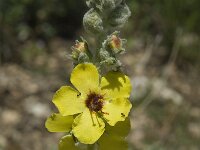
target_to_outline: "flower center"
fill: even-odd
[[[87,107],[88,107],[90,111],[96,112],[101,111],[101,110],[103,107],[103,96],[99,94],[92,92],[91,93],[87,95],[87,98],[85,102]]]

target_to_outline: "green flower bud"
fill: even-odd
[[[101,48],[99,53],[101,62],[100,63],[102,66],[104,64],[109,65],[113,65],[115,62],[115,58],[110,56],[109,52],[102,48]]]
[[[122,3],[122,0],[104,0],[103,3],[102,7],[103,5],[103,11],[106,10],[111,10],[115,9],[118,5]]]
[[[78,58],[78,62],[77,60],[78,64],[88,62],[90,62],[89,56],[85,53],[80,53],[80,54]]]
[[[101,4],[102,2],[98,0],[86,0],[86,3],[88,7],[93,8],[99,8],[97,7],[101,6]]]
[[[73,59],[76,59],[77,60],[81,52],[82,53],[86,53],[88,50],[88,44],[86,42],[82,42],[76,41],[75,45],[73,46],[72,47],[72,55],[71,55]]]
[[[83,20],[83,24],[86,30],[96,34],[97,33],[103,32],[103,23],[102,19],[98,13],[99,12],[95,11],[92,7],[84,16]]]
[[[76,65],[80,63],[89,62],[90,62],[91,56],[91,54],[88,47],[87,41],[82,38],[81,39],[83,40],[79,41],[76,41],[75,45],[73,46],[72,47],[72,51],[71,58],[73,59],[74,63],[74,65]]]
[[[106,50],[106,49],[101,48],[99,53],[100,57],[100,65],[102,69],[102,66],[105,70],[104,66],[105,67],[106,65],[107,71],[112,70],[116,71],[119,70],[120,70],[121,64],[121,63],[115,56],[109,55],[111,54],[107,51]]]
[[[83,42],[85,41],[81,42],[77,41],[74,47],[74,49],[75,49],[81,52],[86,52],[88,50],[88,46],[87,42]]]
[[[86,0],[86,3],[88,7],[96,8],[102,12],[106,11],[110,11],[117,7],[120,3],[122,3],[123,0],[100,0],[102,1],[98,0]]]
[[[119,36],[119,32],[114,32],[114,33],[109,36],[108,36],[107,40],[103,43],[103,47],[105,47],[107,49],[111,50],[114,54],[118,54],[124,52],[125,50],[123,47],[126,42],[126,41],[125,39],[121,39]]]
[[[118,53],[120,49],[121,51],[122,48],[122,44],[121,40],[118,36],[114,35],[112,35],[109,43],[109,47],[115,52]]]
[[[108,18],[109,24],[110,26],[115,28],[119,28],[123,27],[128,20],[128,19],[131,15],[131,12],[128,6],[127,5],[122,3],[113,10]]]

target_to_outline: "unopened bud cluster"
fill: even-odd
[[[125,0],[87,0],[86,2],[87,4],[90,9],[85,15],[83,19],[83,24],[86,30],[87,30],[95,34],[104,30],[114,30],[118,28],[123,27],[126,22],[127,22],[129,17],[130,17],[131,13],[128,7],[125,2]]]
[[[100,64],[103,65],[110,66],[112,70],[120,69],[118,68],[121,66],[121,62],[118,59],[118,54],[121,54],[126,51],[125,50],[124,46],[126,42],[126,40],[119,37],[119,32],[116,31],[107,37],[107,38],[103,43],[99,53],[100,57]]]
[[[84,28],[91,33],[94,38],[95,38],[98,45],[95,49],[90,49],[88,45],[86,40],[82,39],[82,41],[76,41],[76,45],[72,47],[72,53],[71,57],[72,57],[74,61],[74,65],[81,63],[87,62],[91,62],[99,66],[100,71],[105,69],[107,70],[119,70],[121,66],[121,63],[118,58],[118,55],[125,52],[124,44],[125,46],[126,41],[125,39],[121,39],[119,35],[119,31],[114,31],[124,26],[131,14],[129,9],[124,0],[86,0],[86,5],[90,8],[84,16],[83,21]]]

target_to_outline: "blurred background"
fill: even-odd
[[[133,89],[131,99],[133,103],[133,108],[130,115],[132,126],[132,130],[129,135],[128,139],[133,150],[200,150],[200,53],[200,0],[126,0],[132,12],[132,16],[126,26],[122,29],[121,34],[123,38],[127,38],[127,52],[121,58],[127,73],[131,78]],[[85,4],[85,0],[67,0],[63,1],[53,0],[0,0],[0,150],[56,150],[59,139],[63,134],[52,133],[48,133],[44,126],[45,119],[54,111],[56,110],[51,101],[54,92],[61,86],[65,84],[69,84],[69,76],[72,69],[72,63],[67,56],[71,52],[70,48],[78,37],[83,35],[87,39],[93,38],[85,33],[82,27],[82,19],[84,14],[88,9]]]

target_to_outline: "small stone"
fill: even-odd
[[[5,148],[7,144],[7,141],[5,137],[0,135],[0,149],[1,150],[1,148]]]
[[[25,109],[28,113],[32,114],[36,117],[40,118],[44,118],[50,114],[50,110],[48,106],[39,102],[39,97],[33,96],[31,96],[27,98],[26,97],[24,105]]]
[[[9,125],[17,124],[21,119],[21,115],[16,111],[12,110],[6,110],[2,112],[1,117],[3,123]]]
[[[149,93],[150,87],[150,83],[149,79],[145,76],[135,76],[135,77],[131,79],[132,86],[133,88],[132,87],[132,92],[131,96],[132,96],[134,100],[139,100],[143,98]]]
[[[192,135],[198,138],[200,138],[200,124],[198,123],[190,123],[188,127],[189,130]]]

